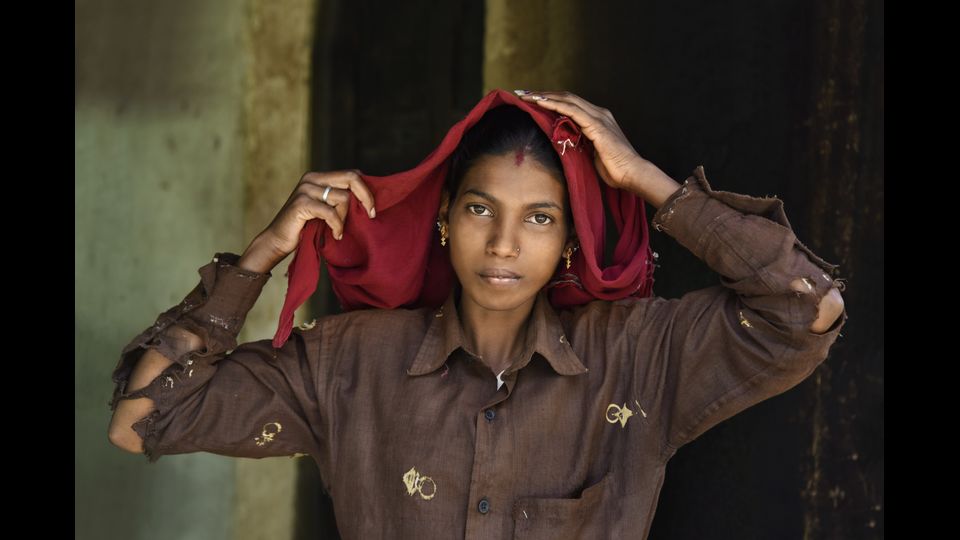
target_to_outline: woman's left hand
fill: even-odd
[[[569,92],[530,92],[524,95],[517,91],[517,95],[522,99],[571,118],[580,128],[583,135],[591,141],[595,150],[595,166],[599,175],[606,184],[618,189],[628,189],[632,179],[638,178],[647,161],[638,154],[627,139],[609,110],[592,104],[584,99]]]

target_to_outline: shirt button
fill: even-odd
[[[489,512],[490,503],[489,502],[486,498],[482,498],[484,499],[481,499],[478,505],[478,509],[480,513],[485,514]]]
[[[489,421],[491,421],[495,418],[496,414],[494,410],[492,409],[486,409],[484,414],[486,419]]]

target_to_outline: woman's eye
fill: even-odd
[[[487,215],[483,213],[489,210],[485,206],[480,205],[473,204],[467,206],[468,210],[475,215]]]
[[[545,214],[537,214],[532,216],[534,221],[536,224],[545,225],[551,223],[553,220],[553,218]]]

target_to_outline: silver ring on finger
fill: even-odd
[[[322,196],[322,201],[327,204],[327,199],[329,194],[332,189],[332,186],[326,186],[326,188],[323,193]]]

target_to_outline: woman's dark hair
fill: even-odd
[[[450,197],[450,205],[453,205],[466,172],[479,160],[485,156],[502,156],[521,151],[527,154],[566,186],[566,181],[561,162],[549,139],[528,113],[514,106],[504,105],[488,111],[479,121],[466,132],[451,157],[450,166],[445,184]],[[567,194],[563,202],[565,219],[568,231],[572,230],[572,214]]]

